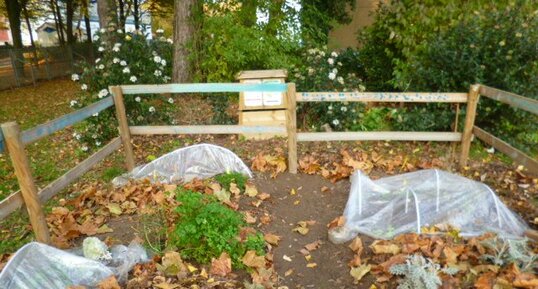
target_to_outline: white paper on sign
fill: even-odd
[[[244,92],[244,102],[245,106],[262,106],[263,104],[263,92],[253,91],[249,92]],[[259,80],[246,80],[242,83],[254,83],[258,84],[262,82]]]
[[[263,105],[268,106],[275,106],[282,105],[282,93],[280,92],[264,92],[263,95]],[[265,80],[264,83],[283,83],[279,80]]]

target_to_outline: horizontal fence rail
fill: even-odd
[[[121,87],[123,94],[153,94],[176,93],[212,93],[235,92],[285,92],[287,89],[287,84],[283,83],[263,83],[259,84],[241,83],[197,83],[195,84],[174,84],[152,85],[122,85]]]
[[[286,133],[286,127],[282,126],[258,126],[236,125],[200,125],[198,126],[130,126],[129,128],[131,135],[151,135],[174,134],[229,134],[264,133]]]
[[[526,154],[515,148],[506,142],[500,139],[478,127],[474,125],[473,132],[476,136],[479,139],[490,145],[499,151],[505,154],[520,164],[524,166],[528,169],[533,172],[538,173],[538,161],[526,155]]]
[[[105,158],[119,148],[121,144],[121,140],[118,136],[98,151],[96,152],[88,158],[81,162],[73,168],[38,192],[39,200],[43,203],[47,201],[59,192],[92,168],[96,164]],[[0,220],[6,217],[14,211],[22,207],[24,204],[22,193],[19,191],[12,194],[0,202]]]
[[[297,102],[324,102],[335,101],[358,102],[421,102],[425,103],[432,102],[457,103],[467,103],[468,93],[426,93],[408,92],[404,93],[400,92],[297,92]]]
[[[512,93],[504,91],[494,88],[486,86],[480,85],[480,94],[484,96],[504,103],[516,108],[522,109],[535,114],[538,115],[538,100],[533,99],[525,97]]]
[[[403,132],[381,131],[373,131],[369,132],[326,132],[304,133],[297,133],[297,140],[302,142],[311,141],[392,141],[390,140],[399,141],[436,141],[459,142],[461,141],[461,133],[457,132],[409,132],[401,131]]]
[[[77,123],[85,119],[110,107],[114,104],[112,97],[108,97],[86,107],[63,116],[46,123],[39,125],[31,129],[22,132],[22,140],[24,144],[32,143],[42,138],[52,134],[60,130]]]

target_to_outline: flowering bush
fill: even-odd
[[[296,83],[297,91],[311,92],[318,91],[364,91],[365,89],[361,79],[355,73],[347,73],[345,68],[347,65],[343,63],[343,59],[349,59],[349,56],[340,54],[334,51],[330,52],[325,48],[321,49],[313,48],[307,50],[302,57],[303,61],[302,65],[292,69],[292,73],[289,78]],[[356,116],[364,110],[362,103],[352,102],[353,103],[342,102],[337,102],[331,103],[326,102],[322,103],[300,103],[298,106],[298,114],[299,122],[303,127],[318,130],[324,125],[329,125],[332,129],[339,130],[354,130],[358,129],[359,122]],[[352,50],[348,50],[344,53],[354,53]]]
[[[80,64],[82,71],[82,75],[72,74],[72,80],[80,83],[81,92],[78,99],[70,101],[71,108],[80,108],[104,98],[110,96],[109,86],[133,84],[163,84],[169,82],[171,78],[172,41],[161,36],[162,32],[158,33],[155,40],[148,41],[142,32],[125,33],[120,30],[105,33],[102,29],[94,37],[94,42],[97,47],[98,57],[93,64],[84,62]],[[165,122],[170,120],[170,114],[174,99],[160,95],[130,95],[123,96],[129,123],[135,125],[150,122]],[[115,115],[113,109],[109,109],[96,114],[80,126],[73,136],[84,144],[81,150],[86,151],[93,146],[100,146],[115,135],[117,130],[117,123],[114,119]],[[107,41],[102,41],[105,36]]]

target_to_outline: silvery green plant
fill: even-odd
[[[528,239],[510,239],[497,236],[483,241],[482,240],[482,245],[489,249],[493,254],[484,254],[482,257],[496,265],[502,266],[513,263],[522,271],[532,271],[533,269],[538,267],[538,255],[533,253],[528,246]]]
[[[441,266],[430,259],[419,255],[412,255],[407,257],[406,263],[402,264],[393,265],[389,270],[391,274],[404,276],[404,278],[397,288],[400,289],[438,289],[442,282],[438,274],[441,272],[449,275],[453,275],[457,273],[458,269],[452,268],[441,268]]]

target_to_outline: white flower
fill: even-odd
[[[126,35],[125,38],[126,41],[129,41],[133,38],[129,35]]]
[[[95,61],[95,63],[99,63],[101,60],[101,58],[97,58]]]
[[[167,62],[166,64],[166,60],[163,59],[161,62],[162,67],[163,66],[166,66]]]
[[[71,77],[72,81],[78,81],[80,78],[78,74],[72,74]]]
[[[332,73],[329,73],[328,77],[330,80],[334,80],[336,78],[336,74],[334,72],[330,72]]]
[[[126,66],[127,64],[125,60],[121,60],[120,63],[121,66]]]
[[[93,37],[95,41],[98,41],[99,39],[99,35],[94,35]]]
[[[75,132],[74,134],[73,132],[73,136],[76,140],[80,140],[81,139],[81,135]]]
[[[333,65],[334,63],[334,59],[332,58],[328,58],[328,60],[327,60],[330,65]]]
[[[97,141],[95,142],[96,146],[100,146],[101,144],[101,142],[99,141]]]
[[[331,56],[336,58],[337,56],[338,58],[338,55],[334,50],[331,54]]]
[[[164,30],[162,29],[158,29],[157,28],[156,33],[164,33]]]
[[[162,58],[158,56],[154,56],[153,60],[155,61],[153,62],[160,63],[162,59],[160,59]]]
[[[173,104],[174,102],[173,98],[169,98],[168,101],[170,104]]]
[[[84,91],[88,89],[86,88],[88,88],[86,84],[82,84],[81,86],[81,90],[85,90]]]
[[[155,109],[152,105],[149,109],[150,114],[151,113],[154,113],[155,111]]]
[[[76,100],[71,100],[70,102],[70,106],[73,107],[78,104],[78,101]]]
[[[109,93],[107,89],[103,89],[99,91],[98,96],[100,98],[106,97]]]
[[[136,102],[141,102],[141,98],[137,96],[135,99]]]
[[[310,67],[308,69],[308,75],[313,75],[315,73],[315,69]]]
[[[97,139],[98,135],[97,134],[93,134],[92,137],[93,139]]]
[[[120,59],[118,58],[114,58],[113,61],[113,63],[119,63],[120,61]]]
[[[344,80],[343,77],[339,76],[340,77],[336,77],[338,78],[336,79],[338,83],[342,84],[343,85],[344,84]]]
[[[159,41],[163,41],[162,42],[166,41],[166,38],[164,36],[160,36],[162,37],[159,37]]]
[[[122,71],[123,73],[128,74],[130,73],[130,71],[129,67],[125,67]]]
[[[514,35],[518,38],[521,38],[522,37],[522,33],[518,32]]]
[[[326,55],[324,51],[320,51],[319,55],[323,57]]]
[[[343,65],[342,62],[337,62],[337,63],[338,66],[342,66]]]
[[[88,151],[88,147],[86,146],[84,146],[80,149],[85,152]]]
[[[101,32],[99,33],[104,33],[107,31],[103,28],[102,27],[99,31]]]
[[[307,53],[312,55],[316,53],[317,52],[316,49],[309,49],[308,48]]]
[[[123,30],[122,29],[118,29],[117,32],[118,33],[123,33]]]
[[[99,48],[98,46],[98,51],[101,52],[105,50],[105,48],[100,46]]]
[[[347,111],[347,107],[345,106],[343,106],[340,108],[342,112],[346,112]]]
[[[335,74],[339,73],[338,72],[338,69],[337,68],[333,68],[332,72]]]
[[[97,113],[95,113],[91,116],[96,117],[99,115],[98,111]]]
[[[329,105],[328,108],[330,110],[334,109],[333,108],[332,105]]]
[[[130,81],[134,83],[135,82],[137,81],[137,77],[135,76],[131,76],[130,79]]]
[[[105,68],[104,64],[100,64],[99,66],[96,67],[100,70],[103,70]]]
[[[340,123],[338,119],[335,119],[331,122],[336,126],[338,126]]]
[[[170,38],[169,37],[166,41],[171,44],[173,44],[173,40]]]
[[[162,75],[162,71],[158,70],[155,70],[154,73],[154,75],[158,77]]]
[[[114,46],[112,50],[115,52],[119,52],[120,51],[120,47],[118,46]]]

